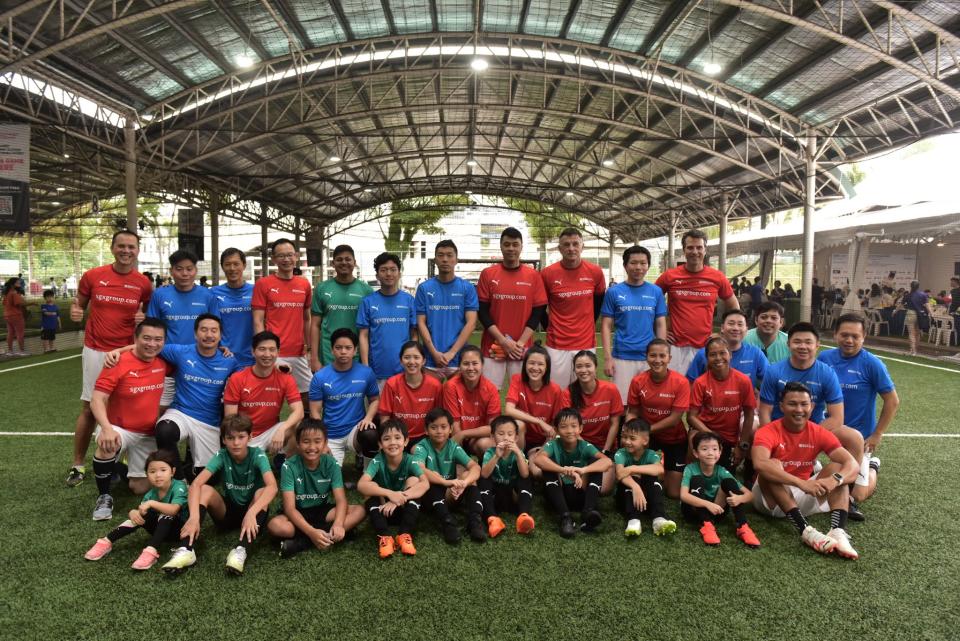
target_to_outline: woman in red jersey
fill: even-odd
[[[388,418],[400,418],[409,429],[409,440],[408,451],[412,451],[413,446],[425,436],[425,416],[432,409],[442,405],[442,383],[435,377],[424,373],[425,353],[423,346],[415,341],[408,341],[401,346],[399,358],[404,371],[389,378],[381,391],[378,412],[382,421]]]

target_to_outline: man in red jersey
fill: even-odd
[[[73,462],[65,484],[71,487],[79,485],[85,478],[84,460],[96,422],[90,408],[94,386],[108,352],[133,343],[135,324],[142,320],[152,292],[152,283],[135,269],[139,252],[139,237],[133,231],[121,230],[114,234],[111,244],[111,252],[116,260],[111,264],[88,270],[82,277],[70,311],[71,320],[78,322],[83,320],[84,310],[90,308],[84,334],[84,346],[82,354],[82,374],[81,410],[75,426]]]
[[[279,365],[288,367],[301,394],[301,401],[306,406],[312,373],[306,354],[307,347],[310,343],[310,310],[312,295],[312,286],[304,277],[294,275],[294,269],[299,265],[299,254],[293,242],[287,239],[279,239],[271,245],[271,260],[277,268],[276,273],[262,278],[255,283],[252,300],[253,332],[257,333],[268,330],[280,337]]]
[[[292,436],[297,425],[304,416],[304,407],[296,384],[291,375],[276,368],[280,346],[280,338],[270,330],[256,333],[252,338],[252,350],[255,361],[253,365],[231,375],[224,390],[224,417],[241,414],[250,417],[253,427],[249,445],[274,454],[283,452],[285,444]],[[280,422],[280,414],[285,398],[291,410],[286,420]]]
[[[606,287],[604,275],[600,267],[581,258],[583,243],[582,234],[576,228],[565,228],[559,238],[560,261],[542,269],[541,274],[548,300],[546,348],[551,359],[552,377],[561,387],[567,387],[574,379],[573,356],[581,350],[596,351],[595,324],[600,312]]]
[[[147,456],[157,449],[154,433],[165,378],[174,369],[157,356],[163,347],[165,339],[165,325],[160,319],[147,317],[135,329],[134,349],[122,355],[117,365],[103,369],[96,381],[90,404],[91,411],[98,425],[93,467],[99,494],[93,514],[93,520],[108,520],[112,517],[113,499],[110,493],[110,486],[117,462],[123,454],[127,454],[129,488],[136,494],[144,494],[149,488],[145,468]]]
[[[503,258],[502,262],[484,269],[478,281],[477,290],[479,305],[478,317],[485,329],[481,341],[481,349],[484,356],[483,375],[499,389],[503,386],[505,373],[508,381],[515,374],[520,372],[521,361],[534,333],[541,322],[547,302],[547,298],[540,275],[532,268],[521,263],[522,235],[516,228],[508,227],[501,233],[500,246]]]
[[[848,516],[849,486],[857,478],[859,467],[855,458],[845,449],[834,434],[810,420],[814,405],[810,391],[803,383],[793,381],[786,384],[779,403],[784,416],[760,428],[754,436],[752,451],[753,464],[758,475],[754,488],[754,507],[760,513],[776,517],[787,517],[800,534],[802,542],[824,555],[834,552],[843,557],[855,560],[859,555],[850,544],[845,528]],[[805,516],[830,511],[831,530],[825,535],[807,523]],[[831,461],[816,474],[814,466],[820,453],[826,454]]]
[[[711,334],[717,298],[722,300],[726,310],[739,309],[739,302],[726,276],[718,270],[705,265],[707,236],[701,230],[690,230],[682,236],[682,245],[686,261],[684,265],[667,269],[657,280],[656,284],[667,297],[670,326],[668,334],[673,345],[670,369],[685,375],[697,351],[704,346]]]

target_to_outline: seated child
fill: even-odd
[[[698,432],[693,439],[693,451],[696,461],[686,465],[681,482],[681,512],[687,521],[703,524],[699,530],[706,545],[719,545],[720,541],[714,525],[731,509],[737,524],[736,535],[750,548],[760,547],[760,542],[748,524],[744,508],[753,498],[752,492],[744,486],[723,467],[717,464],[723,452],[719,437],[714,432]]]
[[[248,416],[239,414],[224,418],[220,425],[221,439],[225,446],[216,453],[189,486],[189,516],[182,528],[180,546],[162,569],[171,574],[179,574],[196,563],[196,555],[193,548],[196,540],[199,536],[203,519],[208,512],[220,530],[240,529],[238,545],[227,555],[226,570],[239,576],[243,573],[248,547],[258,536],[267,519],[269,504],[277,494],[277,483],[266,454],[259,448],[248,445],[252,432],[252,422]],[[222,494],[206,483],[219,472],[221,478]]]
[[[280,489],[284,511],[270,520],[267,527],[271,535],[281,539],[280,556],[287,559],[312,547],[326,549],[343,540],[347,532],[357,526],[365,517],[363,507],[348,504],[340,467],[327,449],[326,428],[320,419],[304,418],[294,431],[299,453],[284,461],[281,470]]]
[[[426,437],[414,446],[412,454],[415,462],[419,465],[431,486],[424,497],[424,508],[434,513],[440,522],[445,540],[448,544],[458,544],[461,539],[460,531],[450,511],[452,507],[463,505],[467,512],[468,533],[475,542],[484,542],[487,537],[481,518],[483,508],[476,482],[480,475],[480,467],[457,442],[451,439],[453,418],[449,411],[440,406],[430,410],[425,417]],[[463,469],[457,473],[458,466]]]
[[[659,455],[648,448],[650,437],[650,424],[642,418],[634,418],[626,423],[621,430],[621,442],[623,446],[614,455],[615,472],[618,483],[616,497],[617,505],[625,514],[627,521],[625,536],[630,537],[640,536],[641,530],[640,514],[647,513],[652,517],[653,532],[657,536],[672,534],[676,529],[676,522],[666,519],[664,508],[664,489],[658,478],[663,474],[664,468]]]
[[[575,536],[576,530],[570,509],[580,509],[582,516],[581,529],[585,532],[594,532],[603,519],[597,508],[603,474],[612,467],[612,462],[595,446],[581,439],[583,421],[578,411],[572,408],[564,408],[555,418],[557,437],[547,442],[537,456],[534,462],[542,471],[548,505],[560,515],[560,536],[568,538]]]
[[[84,555],[87,560],[98,561],[108,554],[116,541],[142,528],[151,535],[147,545],[131,566],[135,570],[146,570],[152,568],[159,558],[158,548],[164,541],[175,541],[179,539],[179,531],[186,511],[188,488],[184,481],[174,479],[175,469],[175,458],[169,451],[161,450],[150,453],[146,459],[145,471],[150,487],[136,509],[130,511],[129,518],[94,544]]]
[[[380,451],[369,463],[357,485],[358,491],[366,497],[365,507],[371,524],[378,536],[379,556],[384,559],[391,557],[395,550],[394,540],[389,534],[389,524],[398,524],[398,535],[395,540],[403,555],[416,555],[411,534],[416,527],[420,506],[417,502],[429,489],[429,482],[411,455],[405,451],[409,439],[406,425],[401,419],[393,418],[383,421],[377,429]]]
[[[500,510],[517,513],[516,529],[519,534],[527,534],[534,530],[535,522],[530,514],[532,506],[532,480],[528,463],[526,457],[518,444],[519,428],[515,419],[509,416],[501,415],[494,419],[491,424],[492,435],[497,445],[485,451],[478,484],[483,505],[483,513],[486,518],[489,536],[494,538],[504,531],[505,525],[499,514]]]

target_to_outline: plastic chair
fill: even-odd
[[[870,309],[867,319],[869,327],[868,328],[868,334],[872,334],[874,336],[879,336],[881,327],[883,325],[886,329],[886,333],[889,334],[889,323],[882,316],[879,310],[875,309]]]

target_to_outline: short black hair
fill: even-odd
[[[293,241],[287,238],[280,238],[269,244],[271,256],[276,253],[276,248],[281,245],[286,244],[291,245],[297,252],[297,247]]]
[[[698,432],[693,436],[692,447],[695,451],[703,442],[712,441],[716,441],[722,448],[722,444],[718,435],[713,432]]]
[[[640,417],[636,417],[626,422],[621,429],[621,435],[628,432],[633,433],[647,433],[649,434],[651,427],[648,421]]]
[[[490,426],[491,434],[495,433],[497,428],[503,425],[511,424],[514,425],[515,431],[519,435],[519,426],[517,422],[513,417],[505,415],[499,415],[492,420]]]
[[[858,323],[866,334],[866,319],[861,314],[855,313],[845,313],[838,318],[836,324],[837,330],[843,323]]]
[[[382,421],[380,425],[377,428],[378,441],[382,440],[384,435],[391,430],[399,431],[405,439],[408,438],[409,432],[405,422],[401,419],[396,417],[392,417]]]
[[[648,261],[648,265],[652,264],[652,259],[650,251],[645,247],[638,245],[634,245],[624,250],[622,257],[623,266],[626,267],[632,256],[639,253],[645,255]]]
[[[703,349],[705,355],[709,352],[710,346],[715,343],[720,343],[729,353],[730,349],[725,339],[721,336],[711,336],[706,343]]]
[[[147,316],[135,327],[135,337],[140,335],[143,327],[151,327],[164,330],[164,335],[166,335],[166,326],[163,320],[153,317]]]
[[[322,420],[309,417],[304,417],[298,424],[295,430],[295,436],[296,442],[300,442],[302,435],[309,431],[321,431],[325,440],[328,436],[327,429]]]
[[[388,262],[394,262],[399,270],[402,270],[402,262],[399,256],[396,254],[388,252],[383,252],[374,259],[373,267],[375,271],[378,271],[381,266]]]
[[[740,309],[729,309],[724,312],[722,316],[721,323],[731,316],[736,315],[743,317],[746,323],[747,317],[746,313]]]
[[[441,418],[445,418],[450,426],[454,424],[454,419],[451,413],[445,408],[441,406],[432,408],[425,416],[424,421],[424,426],[427,426]]]
[[[47,289],[43,291],[42,296],[45,298],[50,297],[54,297],[55,295],[53,290],[51,289]]]
[[[246,414],[235,414],[223,418],[220,425],[220,437],[222,441],[230,434],[238,432],[245,432],[252,435],[253,427],[252,420]]]
[[[351,245],[345,244],[341,244],[336,246],[331,254],[334,258],[339,255],[343,253],[348,253],[355,258],[355,254],[354,250]]]
[[[558,412],[554,419],[554,425],[558,426],[564,419],[573,418],[581,425],[583,424],[583,419],[580,413],[577,409],[571,407],[567,407]]]
[[[706,245],[708,239],[706,233],[701,230],[697,229],[691,229],[684,233],[681,239],[681,247],[685,247],[687,239],[690,238],[702,239]]]
[[[668,354],[670,353],[670,345],[668,341],[664,339],[660,338],[653,338],[647,345],[645,352],[648,355],[651,347],[659,346],[663,346],[667,348]]]
[[[221,267],[227,258],[235,255],[238,256],[243,264],[246,265],[246,255],[243,251],[238,248],[234,247],[230,247],[221,252],[219,260]]]
[[[820,336],[819,331],[814,324],[804,321],[800,321],[793,324],[788,331],[788,340],[796,333],[806,332],[814,334],[819,342]]]
[[[252,340],[252,348],[256,349],[260,343],[269,340],[273,340],[279,350],[280,346],[280,339],[278,335],[268,330],[264,330],[253,335]]]
[[[177,466],[177,456],[171,451],[167,449],[159,449],[147,455],[144,466],[144,473],[146,473],[149,467],[152,462],[162,462],[168,465],[172,470],[176,470]]]
[[[358,345],[359,341],[357,334],[351,329],[346,327],[342,327],[337,329],[331,334],[330,341],[331,348],[338,339],[346,337],[350,339],[355,349]]]
[[[761,314],[775,311],[782,318],[784,317],[785,313],[784,307],[780,304],[774,301],[768,301],[761,302],[754,311],[754,318],[758,317]]]
[[[458,249],[456,245],[453,240],[445,239],[438,242],[435,247],[434,253],[436,254],[436,252],[443,248],[450,248],[454,250],[455,255],[458,255]]]
[[[185,260],[188,260],[195,265],[199,262],[197,255],[193,252],[187,249],[178,249],[169,256],[169,265],[172,267]]]
[[[781,401],[785,397],[787,393],[796,392],[806,393],[812,401],[812,394],[809,388],[803,383],[796,381],[791,381],[786,383],[780,397]]]
[[[135,232],[128,229],[120,229],[113,234],[111,240],[111,248],[115,243],[117,237],[121,235],[128,235],[132,236],[137,239],[137,244],[139,245],[141,240],[140,236]]]
[[[198,315],[194,323],[194,333],[198,330],[200,325],[203,320],[213,320],[217,322],[218,326],[222,332],[222,323],[221,319],[217,316],[213,314],[209,313],[203,313]]]
[[[522,233],[516,228],[511,226],[504,229],[501,234],[500,239],[501,243],[504,238],[508,238],[522,240]]]

